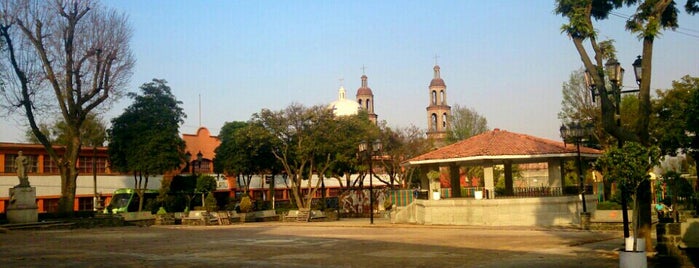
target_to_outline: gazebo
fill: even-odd
[[[451,186],[452,198],[440,200],[417,200],[394,216],[394,221],[430,224],[520,225],[565,225],[579,222],[581,203],[577,195],[563,196],[562,174],[564,161],[578,157],[590,159],[599,157],[602,152],[594,148],[580,147],[579,153],[575,145],[517,133],[495,129],[407,160],[404,165],[413,168],[419,168],[422,189],[439,190],[440,186],[438,181],[429,180],[427,174],[431,171],[448,170]],[[504,196],[514,196],[512,164],[537,163],[548,162],[548,187],[552,194],[546,197],[514,198],[496,198],[494,178],[494,166],[504,165],[505,183]],[[459,168],[463,166],[483,166],[484,176],[484,199],[460,198]],[[594,198],[587,198],[588,207],[594,208]]]

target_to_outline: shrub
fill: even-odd
[[[243,196],[240,202],[240,205],[239,205],[241,213],[246,213],[252,211],[253,205],[249,196],[245,195],[246,196]]]

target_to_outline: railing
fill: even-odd
[[[503,190],[505,189],[496,189],[495,198],[510,198],[533,197],[542,197],[563,196],[580,195],[580,188],[577,186],[566,186],[564,187],[517,187],[513,188],[513,193],[508,193]],[[585,193],[590,195],[592,192],[592,186],[586,186]]]

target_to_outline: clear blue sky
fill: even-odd
[[[198,99],[201,95],[201,124],[217,134],[225,121],[245,121],[264,108],[279,110],[294,102],[306,105],[328,104],[337,98],[339,78],[343,78],[348,97],[355,97],[364,65],[375,99],[375,111],[389,126],[400,127],[412,125],[425,129],[427,123],[428,85],[432,77],[436,54],[446,84],[448,104],[471,107],[487,118],[490,129],[497,128],[558,140],[561,87],[572,71],[581,67],[579,57],[568,37],[559,32],[564,19],[553,13],[554,1],[238,1],[157,1],[111,0],[103,3],[128,14],[134,30],[131,46],[137,62],[131,82],[131,91],[154,78],[166,79],[188,115],[181,132],[194,133],[199,125]],[[688,16],[682,12],[679,23],[683,31],[694,35],[690,36],[668,31],[656,41],[652,88],[669,88],[672,81],[686,75],[699,76],[699,16]],[[641,50],[641,42],[633,35],[623,30],[624,19],[614,16],[600,25],[600,37],[615,39],[620,61],[626,69],[625,86],[635,86],[631,64]],[[4,127],[0,132],[1,141],[22,141],[21,135]],[[123,98],[105,117],[117,117],[130,102]]]

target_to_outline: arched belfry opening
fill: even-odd
[[[451,108],[447,103],[446,85],[444,81],[441,77],[440,69],[439,65],[435,65],[433,69],[434,71],[434,75],[428,87],[430,100],[428,107],[426,108],[428,116],[428,130],[427,134],[428,138],[434,140],[436,145],[443,145],[450,127]]]

